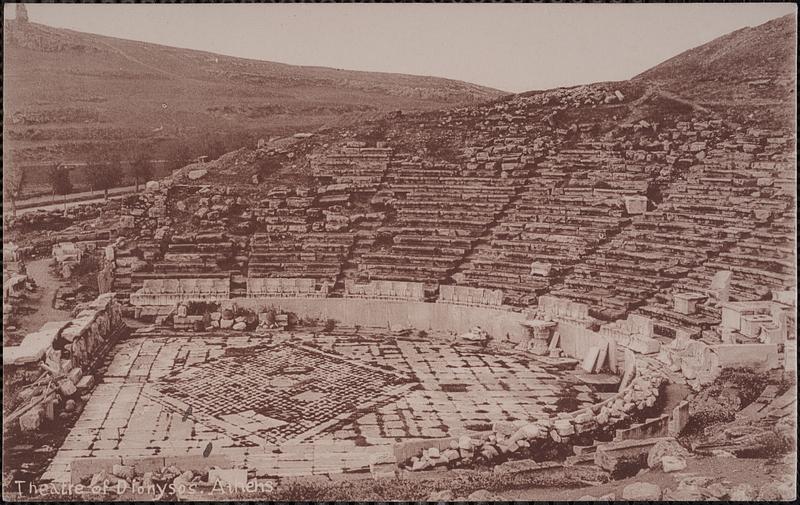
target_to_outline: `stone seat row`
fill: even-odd
[[[315,250],[301,249],[289,252],[285,251],[279,252],[251,252],[248,258],[250,262],[288,262],[297,261],[320,262],[326,263],[339,262],[345,259],[347,251],[339,252],[324,252]]]
[[[449,268],[424,265],[385,265],[359,264],[359,272],[366,274],[372,279],[408,281],[427,283],[438,283],[449,273]]]
[[[394,241],[403,240],[408,237],[418,237],[423,236],[462,239],[467,240],[476,237],[478,228],[474,227],[470,229],[440,227],[424,226],[414,226],[403,223],[399,223],[395,225],[383,225],[378,230],[379,233],[394,235]]]
[[[248,277],[273,277],[277,276],[290,277],[306,277],[318,279],[327,279],[334,280],[342,268],[340,264],[302,262],[288,263],[254,263],[252,262],[247,265]]]
[[[391,249],[393,253],[397,253],[404,256],[415,255],[440,256],[463,257],[467,252],[467,248],[440,247],[438,246],[427,246],[405,245],[394,244]]]
[[[453,202],[450,198],[440,197],[438,198],[419,200],[412,200],[406,199],[397,201],[395,206],[404,211],[418,209],[426,209],[431,207],[449,209],[460,209],[460,208],[472,210],[476,212],[495,212],[501,209],[504,203],[500,202],[489,202],[483,201],[467,202],[457,201]]]
[[[516,297],[515,304],[524,301],[526,302],[535,301],[535,297],[545,292],[549,288],[549,283],[537,278],[527,275],[521,275],[507,274],[503,272],[481,271],[467,269],[462,272],[463,276],[459,283],[463,285],[474,287],[481,287],[491,289],[502,290],[506,296]],[[520,295],[527,295],[533,298],[524,298]]]
[[[434,208],[413,208],[399,207],[396,212],[397,218],[403,220],[407,219],[430,218],[435,218],[439,217],[449,219],[475,219],[486,215],[486,211],[478,209],[460,209]]]
[[[421,255],[417,256],[403,255],[398,255],[393,250],[389,253],[370,253],[362,255],[362,260],[368,264],[385,266],[404,265],[412,265],[446,267],[452,264],[454,260],[458,259],[462,256],[433,255]]]

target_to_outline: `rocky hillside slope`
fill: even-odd
[[[188,146],[193,155],[207,154],[209,138],[221,143],[222,152],[242,146],[245,139],[302,131],[393,110],[432,110],[499,97],[503,92],[467,83],[440,78],[298,66],[244,59],[78,32],[28,22],[6,21],[4,25],[4,90],[6,141],[10,142],[19,162],[82,161],[93,151],[128,150],[143,145],[156,158],[169,157],[178,145]]]
[[[757,105],[763,109],[755,113],[779,115],[793,114],[792,105],[796,88],[796,15],[787,15],[754,27],[743,28],[675,56],[633,78],[634,82],[645,82],[696,101],[701,105],[730,109]]]

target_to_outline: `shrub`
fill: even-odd
[[[275,323],[277,312],[274,306],[265,307],[262,307],[261,312],[266,314],[266,321],[269,326]]]
[[[759,397],[769,382],[769,375],[765,373],[759,373],[747,368],[724,368],[714,383],[719,384],[732,383],[739,391],[739,397],[743,408]]]
[[[292,328],[298,325],[299,320],[298,316],[294,313],[292,312],[288,312],[287,315],[287,328]]]
[[[337,321],[329,318],[325,322],[323,329],[326,332],[331,332],[335,329]]]

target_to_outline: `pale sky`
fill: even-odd
[[[333,4],[27,4],[30,21],[74,30],[248,58],[293,64],[447,77],[514,92],[611,80],[625,80],[683,51],[740,28],[754,26],[789,13],[797,13],[794,3],[752,3],[746,4],[392,4],[375,5]],[[6,4],[5,18],[13,17],[14,4]]]

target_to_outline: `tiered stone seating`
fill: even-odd
[[[735,135],[731,141],[723,143],[723,148],[712,152],[703,165],[693,167],[687,177],[687,184],[674,184],[663,207],[678,219],[692,218],[710,228],[727,226],[728,231],[739,232],[731,236],[734,240],[726,240],[689,272],[674,282],[671,289],[658,293],[638,312],[654,319],[656,334],[671,337],[681,332],[691,335],[703,334],[715,339],[710,330],[720,322],[719,295],[712,287],[712,281],[719,273],[730,272],[731,280],[726,296],[732,301],[769,300],[773,291],[780,291],[794,285],[796,273],[792,259],[794,252],[794,187],[790,190],[774,181],[792,178],[787,172],[788,163],[771,161],[753,161],[760,157],[769,159],[782,158],[784,154],[775,150],[770,155],[768,146],[761,155],[746,152],[762,150],[758,137],[766,134],[762,131],[750,131],[745,135]],[[696,297],[696,308],[688,313],[677,308],[675,297]]]
[[[377,190],[385,174],[392,157],[393,149],[386,147],[364,147],[364,142],[349,142],[339,153],[326,155],[323,159],[312,162],[313,175],[321,185],[335,184],[340,185],[346,185],[348,192],[373,192]]]
[[[731,226],[724,216],[708,214],[693,216],[672,212],[667,204],[663,204],[658,210],[634,219],[631,227],[600,248],[582,263],[565,279],[565,289],[560,289],[559,294],[590,304],[597,313],[595,317],[612,319],[639,306],[656,293],[670,286],[676,279],[684,277],[694,268],[747,234],[748,230]]]
[[[391,247],[362,255],[361,273],[372,279],[397,280],[410,280],[418,282],[439,283],[447,278],[480,236],[484,233],[515,193],[515,179],[501,179],[495,164],[483,163],[476,167],[464,168],[450,164],[423,165],[416,163],[405,162],[390,167],[387,176],[387,189],[393,199],[388,202],[395,212],[394,220],[379,228],[378,232],[392,237]]]
[[[474,256],[461,272],[460,284],[471,286],[503,289],[506,295],[506,303],[524,306],[535,302],[536,297],[549,288],[553,280],[563,274],[601,242],[630,222],[622,208],[625,196],[646,194],[649,174],[641,164],[627,163],[615,153],[599,149],[605,147],[600,143],[597,148],[565,150],[539,163],[525,191],[512,205],[503,221],[492,230],[489,244],[477,247]],[[614,181],[615,189],[598,188],[600,181]]]
[[[303,234],[256,234],[252,236],[248,265],[248,278],[270,277],[291,278],[310,278],[329,282],[332,286],[337,277],[353,243],[353,233],[312,232]]]
[[[189,235],[172,235],[161,260],[153,263],[154,271],[160,273],[170,273],[191,272],[199,275],[206,272],[217,272],[221,269],[226,270],[231,262],[235,262],[237,249],[235,242],[223,233],[200,233]],[[234,270],[240,270],[241,264],[238,268],[230,268]]]

